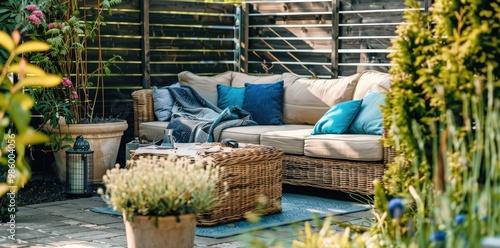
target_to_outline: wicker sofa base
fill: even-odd
[[[358,193],[366,195],[370,195],[374,193],[373,180],[381,180],[384,173],[384,161],[368,162],[341,160],[314,158],[304,156],[284,154],[282,167],[282,182],[285,184],[300,186],[308,186],[332,190],[337,190],[352,193]]]

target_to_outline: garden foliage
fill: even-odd
[[[117,55],[112,56],[106,60],[103,58],[101,42],[101,28],[105,27],[104,13],[111,14],[111,6],[121,3],[121,0],[102,0],[97,2],[76,0],[41,0],[25,1],[9,0],[4,3],[0,3],[0,29],[11,30],[15,29],[20,30],[22,41],[41,41],[50,45],[50,50],[33,52],[25,55],[31,63],[38,66],[47,72],[63,76],[62,83],[53,88],[35,87],[28,87],[27,91],[35,100],[34,111],[42,116],[42,126],[45,132],[50,134],[51,140],[47,144],[53,151],[68,148],[67,143],[73,143],[71,136],[58,133],[51,132],[61,121],[67,124],[78,123],[94,123],[120,121],[116,118],[104,118],[105,114],[104,109],[105,104],[104,93],[104,76],[111,74],[111,68],[117,68],[115,61],[124,59]],[[0,49],[0,62],[5,60],[6,52]],[[97,46],[97,51],[87,51],[90,44]],[[97,62],[93,62],[92,56],[97,57]],[[96,103],[99,97],[101,104]],[[98,111],[103,118],[97,116]],[[98,3],[100,7],[96,9]]]
[[[441,137],[446,135],[443,121],[450,110],[456,120],[459,129],[467,133],[473,126],[463,114],[463,97],[470,99],[472,95],[484,94],[488,68],[493,68],[492,75],[494,81],[500,78],[499,64],[500,60],[500,7],[498,2],[482,0],[455,1],[451,0],[440,0],[434,2],[428,14],[410,10],[405,13],[407,24],[400,26],[397,32],[399,37],[393,41],[392,66],[390,73],[393,79],[393,85],[382,110],[384,115],[384,127],[389,130],[389,138],[386,143],[396,148],[399,153],[398,162],[390,165],[386,174],[385,186],[390,195],[395,195],[407,191],[407,187],[432,175],[434,169],[429,166],[438,158],[432,153],[434,137]],[[497,98],[500,91],[495,81],[493,95]],[[411,166],[416,158],[418,162],[418,172]],[[418,8],[415,2],[410,0],[409,4],[414,8]],[[415,129],[421,133],[420,137],[415,136]]]
[[[394,147],[398,155],[393,163],[389,164],[383,182],[375,182],[375,218],[373,226],[364,232],[331,233],[328,224],[317,235],[309,231],[296,243],[296,247],[480,247],[484,237],[500,235],[500,212],[496,211],[500,201],[500,24],[500,5],[499,1],[475,0],[436,0],[427,13],[420,12],[416,1],[408,0],[409,8],[405,13],[406,23],[397,29],[398,37],[393,40],[392,65],[390,72],[393,80],[391,91],[387,93],[386,104],[382,108],[385,127],[390,135],[384,140],[385,144]]]
[[[6,32],[0,31],[0,45],[9,55],[5,63],[1,64],[2,70],[0,76],[0,163],[3,169],[7,168],[7,174],[4,181],[0,183],[0,196],[6,193],[15,194],[22,185],[26,184],[30,177],[31,173],[30,168],[25,159],[25,152],[27,146],[48,141],[48,137],[42,133],[35,130],[30,125],[31,114],[30,110],[34,105],[34,101],[31,96],[23,92],[23,88],[32,86],[45,87],[53,87],[57,85],[62,81],[60,76],[47,73],[40,68],[30,64],[23,57],[19,58],[19,55],[38,51],[46,51],[51,47],[44,42],[36,41],[27,42],[19,44],[21,37],[19,31],[14,31],[10,37]],[[13,82],[7,75],[12,74],[17,77],[17,82]],[[6,203],[4,198],[0,203]],[[0,208],[4,209],[4,204]]]

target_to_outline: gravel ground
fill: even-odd
[[[81,198],[86,197],[93,196],[97,195],[96,190],[103,185],[95,185],[92,194],[83,195],[77,194],[65,194],[65,185],[60,183],[55,179],[31,179],[24,187],[20,189],[18,193],[17,200],[18,206],[22,206],[27,205],[43,203],[58,201],[69,199]]]

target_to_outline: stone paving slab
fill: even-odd
[[[120,234],[109,232],[98,231],[98,233],[94,235],[85,235],[82,237],[77,238],[80,240],[89,241],[104,239],[107,239],[115,237],[119,237],[123,238],[126,236],[122,233],[123,234]]]
[[[44,207],[36,208],[36,209],[45,211],[50,212],[54,215],[60,215],[64,214],[64,212],[70,211],[74,211],[75,209],[68,208],[59,206],[46,206],[48,207]]]
[[[16,230],[16,235],[14,236],[18,239],[23,240],[29,241],[28,240],[44,238],[45,237],[49,235],[45,232],[40,230],[30,230],[25,228],[21,228]]]
[[[123,224],[123,220],[120,216],[119,218],[115,216],[107,216],[102,214],[98,214],[98,215],[91,216],[82,220],[83,222],[92,223],[90,224],[105,225],[110,224],[119,223]]]
[[[122,230],[125,230],[125,227],[123,221],[119,223],[106,224],[106,227],[111,228]]]
[[[53,235],[59,236],[77,234],[83,232],[89,231],[89,228],[87,228],[75,225],[65,225],[67,226],[62,226],[48,229],[47,232]]]
[[[97,239],[93,241],[97,243],[109,244],[109,245],[125,247],[127,246],[126,240],[126,236],[124,235],[120,236],[119,236],[103,239]]]
[[[16,214],[17,217],[26,216],[36,216],[41,214],[45,214],[46,212],[46,211],[35,208],[27,207],[20,207],[19,206],[18,211]]]
[[[24,216],[16,217],[16,222],[20,224],[24,223],[31,224],[49,223],[66,220],[67,218],[59,216],[51,215],[47,212],[43,214],[39,214],[35,216]]]
[[[20,207],[16,217],[16,241],[7,238],[9,234],[7,224],[0,224],[0,247],[97,247],[101,248],[114,247],[126,247],[126,239],[123,221],[121,217],[94,213],[89,210],[94,207],[102,207],[106,205],[100,197],[89,197],[56,202],[39,204]],[[292,240],[296,238],[296,234],[301,225],[289,225],[253,233],[218,239],[199,237],[195,238],[195,247],[203,247],[220,248],[229,247],[233,248],[248,247],[249,240],[254,239],[264,240],[267,245],[279,241],[285,242],[285,247],[289,247]],[[355,223],[365,226],[373,216],[369,211],[335,216],[336,221]],[[342,231],[341,227],[335,226],[333,230]]]

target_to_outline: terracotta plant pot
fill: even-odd
[[[192,248],[194,245],[196,222],[195,214],[182,215],[178,217],[174,216],[158,217],[157,227],[155,224],[156,218],[155,216],[135,216],[133,222],[127,221],[125,212],[123,216],[126,231],[127,243],[127,248],[151,248],[155,247],[162,248]]]
[[[121,121],[119,122],[113,122],[90,124],[73,124],[67,125],[60,123],[55,129],[48,129],[52,133],[64,135],[69,134],[74,139],[79,135],[83,135],[84,139],[88,141],[90,145],[90,149],[94,151],[93,178],[93,182],[102,182],[102,178],[105,174],[107,170],[113,168],[115,165],[121,139],[125,130],[129,127],[126,121]],[[61,182],[66,182],[66,155],[65,150],[61,150],[54,153],[55,159],[55,170],[58,177]],[[72,147],[73,147],[73,144],[67,144]]]

